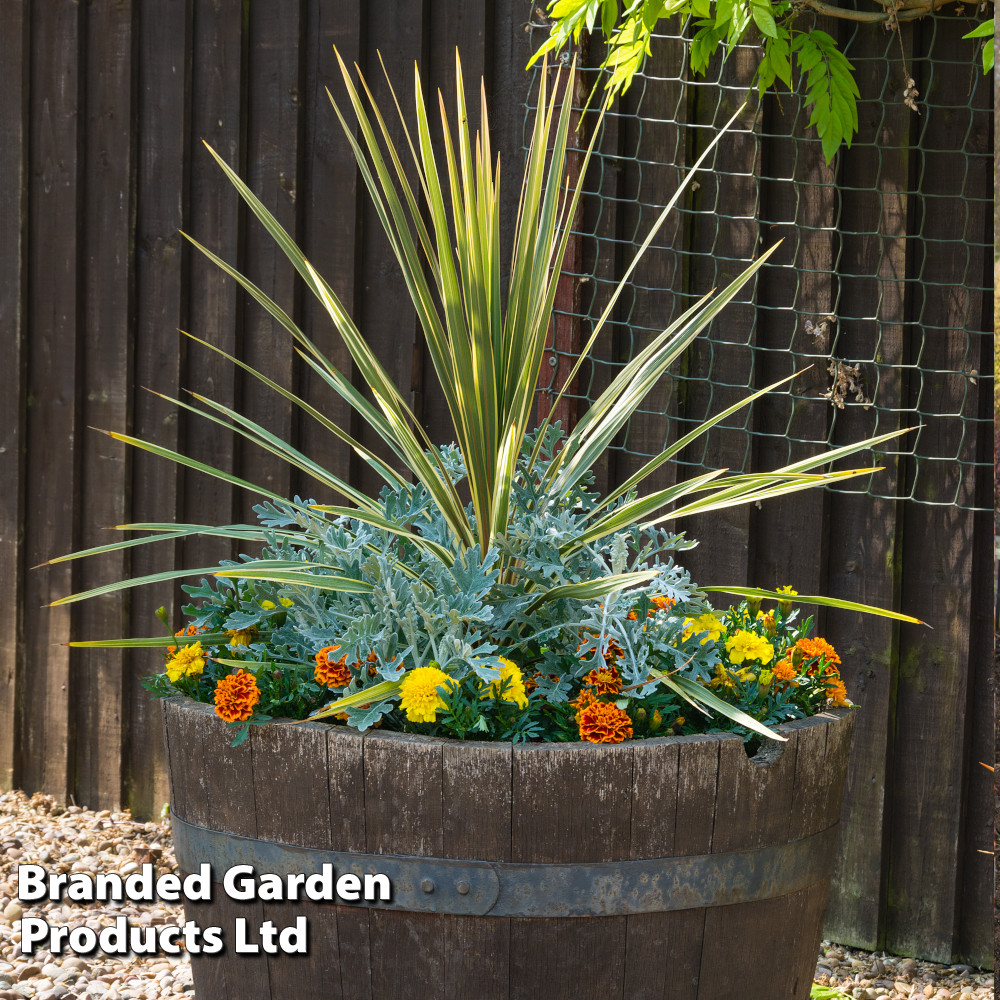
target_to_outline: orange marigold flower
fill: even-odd
[[[339,645],[325,647],[315,654],[316,666],[314,670],[314,675],[317,683],[333,688],[346,686],[351,680],[351,673],[348,667],[346,654],[338,660],[334,661],[330,654],[340,649]]]
[[[791,660],[786,657],[777,663],[773,669],[773,675],[775,679],[786,681],[792,680],[796,675],[796,670]]]
[[[571,701],[570,705],[576,709],[576,720],[579,725],[581,717],[583,711],[591,705],[598,701],[589,688],[582,688],[576,699]]]
[[[612,664],[604,668],[591,670],[583,679],[583,684],[591,690],[596,695],[617,694],[621,691],[622,683],[620,674]]]
[[[594,700],[579,713],[578,724],[581,739],[592,743],[618,743],[633,737],[633,727],[628,713],[613,704]]]
[[[829,698],[834,706],[843,706],[849,704],[846,689],[844,684],[839,675],[831,682],[827,682],[827,694]]]
[[[624,657],[624,652],[614,639],[609,639],[603,654],[604,661],[610,666],[614,664],[615,660]],[[577,653],[583,656],[589,654],[598,649],[599,644],[599,640],[597,636],[591,635],[586,638],[577,646]]]
[[[528,694],[537,689],[539,680],[543,679],[545,675],[537,670],[534,674],[524,679],[524,685],[525,693]],[[551,674],[547,678],[554,684],[558,684],[560,680],[559,675]]]
[[[183,628],[174,633],[175,637],[192,636],[207,630],[206,626],[189,625],[185,628]],[[169,655],[176,653],[178,647],[174,646],[167,647]]]
[[[260,694],[254,675],[240,669],[234,674],[228,675],[220,679],[215,690],[215,713],[226,722],[247,721],[252,717],[254,708],[260,700]]]
[[[796,648],[800,650],[806,659],[815,659],[824,658],[827,664],[837,666],[841,665],[841,659],[832,646],[824,639],[818,637],[814,639],[802,638],[796,644]],[[813,668],[810,668],[809,673],[813,673]]]
[[[676,603],[674,599],[662,595],[658,595],[649,599],[650,608],[647,611],[647,617],[652,617],[657,611],[669,609]],[[634,610],[627,615],[628,620],[637,620],[637,615]]]

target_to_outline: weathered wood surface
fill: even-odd
[[[184,326],[185,275],[182,242],[183,200],[160,198],[160,192],[184,189],[190,137],[185,119],[186,94],[190,84],[191,44],[179,46],[172,66],[160,58],[165,38],[189,38],[187,5],[143,0],[137,30],[137,45],[144,71],[137,112],[139,125],[136,135],[136,188],[134,385],[150,388],[177,399],[181,377],[180,336],[174,332]],[[137,652],[125,652],[126,742],[123,749],[125,802],[140,816],[169,800],[163,742],[149,738],[159,725],[159,711],[140,684],[142,676],[159,669],[160,661]],[[183,520],[179,503],[181,484],[173,466],[141,450],[132,455],[132,511],[151,522],[168,523]],[[177,451],[179,430],[175,408],[148,391],[133,391],[133,434],[144,439],[155,439],[160,445]],[[131,592],[130,623],[153,623],[157,607],[172,605],[176,589],[168,583]],[[146,577],[174,563],[177,546],[172,542],[131,550],[131,573]]]
[[[704,215],[700,224],[691,228],[686,266],[686,290],[693,303],[714,289],[721,290],[737,278],[759,252],[758,223],[759,124],[746,109],[727,136],[717,145],[687,196],[687,207]],[[690,351],[682,411],[683,432],[746,397],[755,380],[756,309],[753,304],[756,277],[735,294],[723,320],[712,324]],[[697,548],[685,553],[681,561],[699,583],[745,585],[749,582],[750,511],[744,504],[704,515],[694,515],[677,522],[675,526],[700,542]],[[678,457],[696,475],[701,468],[743,470],[751,449],[751,412],[744,408],[703,434]],[[754,58],[748,49],[738,49],[719,71],[722,87],[717,94],[698,87],[688,91],[689,119],[722,128],[743,104],[740,88],[748,85],[754,71]],[[714,136],[714,131],[699,129],[688,132],[693,162]],[[735,173],[722,166],[734,163],[741,165]]]
[[[322,850],[536,864],[596,863],[742,851],[792,842],[836,825],[854,717],[843,710],[783,727],[788,742],[748,761],[741,740],[730,736],[669,737],[612,746],[468,743],[305,723],[257,728],[240,748],[230,748],[231,731],[205,706],[175,697],[162,705],[175,816],[216,831]],[[189,918],[221,926],[228,939],[238,917],[288,926],[301,914],[308,918],[310,949],[308,956],[215,956],[194,959],[195,986],[206,1000],[283,996],[395,998],[404,982],[409,996],[499,998],[628,996],[677,1000],[722,1000],[731,996],[732,948],[738,949],[742,996],[750,1000],[772,1000],[778,982],[789,998],[808,995],[829,882],[828,875],[809,887],[776,898],[704,908],[616,916],[562,918],[462,916],[321,903],[234,903],[216,886],[212,904],[190,906]],[[758,948],[755,930],[762,925],[782,929],[767,952]],[[190,766],[192,761],[212,761],[208,768]]]
[[[427,5],[397,22],[357,0],[280,4],[241,6],[162,0],[12,3],[0,4],[0,130],[7,152],[0,206],[0,329],[8,375],[0,401],[0,571],[8,598],[0,607],[0,785],[45,791],[92,806],[130,805],[138,816],[155,815],[168,798],[157,711],[137,682],[162,662],[154,652],[85,655],[59,645],[68,639],[156,633],[155,608],[167,606],[177,626],[181,591],[171,585],[131,591],[125,601],[47,609],[49,601],[123,571],[138,576],[231,554],[229,545],[159,543],[91,568],[80,562],[28,568],[92,541],[104,541],[111,522],[251,519],[245,496],[149,455],[120,448],[85,425],[111,426],[196,455],[248,478],[285,476],[256,453],[139,388],[179,397],[186,387],[244,406],[333,472],[358,482],[357,460],[316,423],[290,414],[261,388],[175,333],[181,327],[242,354],[357,433],[357,425],[287,347],[265,350],[266,322],[178,236],[182,228],[253,272],[349,378],[357,375],[320,309],[297,289],[200,143],[205,139],[247,173],[397,370],[430,431],[451,436],[410,315],[390,315],[366,288],[375,253],[354,163],[323,89],[343,93],[332,47],[377,79],[376,47],[405,90],[411,55],[419,56],[428,94],[448,82],[456,43],[470,77],[485,71],[505,205],[517,204],[530,46],[526,3]],[[708,524],[702,549],[689,554],[698,582],[785,583],[875,603],[898,603],[904,581],[917,606],[951,607],[961,626],[932,633],[948,666],[939,673],[915,640],[884,620],[827,615],[826,634],[843,653],[848,691],[862,705],[844,815],[850,831],[840,855],[827,933],[856,944],[938,949],[954,941],[954,958],[983,963],[992,959],[983,834],[993,807],[978,767],[993,736],[987,633],[989,518],[952,524],[944,506],[906,515],[907,469],[890,452],[881,457],[880,500],[842,493],[798,499]],[[935,75],[920,119],[893,99],[874,99],[899,73],[898,39],[852,34],[851,51],[867,71],[859,137],[835,162],[836,193],[821,185],[834,170],[800,141],[798,170],[788,168],[795,97],[766,112],[756,139],[759,155],[731,143],[725,151],[759,176],[731,181],[722,206],[736,223],[687,213],[676,237],[682,250],[742,259],[755,241],[793,228],[802,252],[760,278],[754,385],[785,367],[784,340],[804,356],[801,322],[825,308],[828,287],[838,297],[837,352],[881,359],[866,372],[889,405],[909,406],[916,337],[927,321],[940,360],[968,362],[967,435],[961,459],[986,463],[989,453],[989,298],[988,207],[992,192],[981,152],[990,146],[989,89],[977,74]],[[707,86],[670,113],[678,80],[653,60],[641,107],[653,111],[648,154],[620,113],[639,97],[638,83],[607,122],[595,186],[603,197],[664,203],[672,129],[686,142],[717,114]],[[595,310],[630,255],[632,207],[592,198],[584,207],[584,270],[597,274]],[[969,65],[957,18],[903,27],[906,61],[918,67]],[[716,270],[702,255],[701,275],[685,265],[676,289],[661,256],[640,271],[642,327],[686,294],[707,291]],[[753,438],[759,466],[779,457],[765,434],[779,433],[788,413],[769,403],[743,428],[716,433],[711,445]],[[668,382],[630,428],[633,451],[649,450],[678,431],[651,411],[675,409]],[[611,379],[630,331],[600,343],[589,395]],[[906,933],[908,895],[940,895],[927,919],[936,927],[917,942]],[[711,376],[729,393],[747,374],[742,342]],[[635,458],[619,448],[598,465],[598,488],[618,482]],[[914,835],[948,813],[931,843],[935,878],[930,891]],[[792,412],[792,434],[830,418],[825,403],[808,401]],[[836,441],[864,431],[873,414],[837,412]],[[750,306],[738,305],[715,339],[742,339]],[[982,259],[982,279],[955,282],[967,245]],[[921,479],[947,492],[948,462],[924,466]],[[944,537],[957,530],[973,554],[954,561]],[[288,489],[312,497],[316,482],[292,472]],[[943,410],[958,400],[960,386],[943,381],[938,405]],[[698,198],[718,205],[716,181],[706,178]],[[923,538],[935,538],[936,571],[928,572]],[[899,673],[912,652],[917,688]],[[502,213],[503,246],[509,246],[513,212]]]
[[[511,860],[532,863],[593,862],[621,860],[628,857],[632,747],[627,744],[606,747],[594,746],[565,754],[552,744],[516,746],[513,757]],[[589,999],[622,994],[626,916],[596,919],[563,918],[545,919],[511,918],[511,1000],[527,1000],[540,995],[556,995],[572,983],[572,995]]]
[[[81,286],[77,279],[83,256],[83,234],[66,222],[75,218],[83,199],[80,174],[82,99],[77,54],[82,44],[82,8],[75,3],[57,2],[32,10],[29,94],[29,233],[27,243],[28,289],[27,400],[25,424],[26,472],[23,482],[25,509],[23,567],[34,566],[75,547],[77,540],[75,509],[83,494],[78,462],[82,429],[78,411],[80,343]],[[24,658],[15,682],[20,769],[13,781],[26,788],[42,788],[64,799],[75,789],[70,657],[68,649],[54,645],[71,638],[76,618],[67,607],[45,611],[44,605],[73,590],[79,579],[72,563],[63,563],[24,574]]]
[[[918,204],[919,231],[924,235],[916,265],[931,278],[915,297],[912,306],[925,333],[920,360],[920,377],[909,381],[909,404],[920,401],[924,427],[920,431],[920,453],[936,458],[913,476],[912,492],[917,499],[956,506],[906,505],[903,521],[903,542],[918,547],[920,571],[903,575],[901,605],[933,627],[933,632],[904,624],[900,631],[900,666],[895,718],[907,721],[895,728],[893,749],[895,777],[891,795],[891,832],[887,894],[893,902],[885,923],[886,947],[950,961],[959,924],[961,883],[954,873],[962,871],[963,789],[966,773],[978,765],[966,756],[973,716],[970,710],[973,573],[976,479],[989,471],[973,469],[977,443],[950,414],[977,417],[982,383],[970,374],[979,358],[979,340],[968,333],[975,292],[963,275],[984,275],[986,247],[965,245],[967,231],[982,232],[984,212],[974,202],[971,182],[965,177],[957,184],[959,201],[947,212],[937,207],[957,189],[949,167],[957,148],[984,155],[989,151],[989,128],[975,128],[967,83],[952,75],[925,83],[948,113],[939,128],[922,133],[923,195]],[[919,760],[909,747],[927,740],[938,752]],[[947,21],[936,30],[959,35],[959,22]]]
[[[7,276],[0,284],[0,334],[6,352],[7,382],[0,399],[0,483],[4,483],[5,501],[0,507],[0,579],[7,581],[6,600],[0,604],[0,788],[12,787],[19,770],[16,720],[19,673],[24,652],[24,542],[25,412],[26,396],[28,261],[25,254],[28,225],[29,57],[27,43],[30,14],[23,4],[0,7],[0,91],[8,98],[0,103],[0,142],[5,150],[16,151],[7,161],[9,182],[0,186],[0,272]]]
[[[88,521],[81,522],[74,542],[83,548],[107,542],[107,526],[125,522],[132,455],[106,435],[82,428],[117,429],[129,426],[133,379],[133,341],[129,334],[134,283],[135,146],[129,110],[121,105],[121,93],[132,93],[136,67],[132,59],[134,15],[132,2],[91,6],[87,13],[85,43],[90,54],[81,82],[84,94],[81,153],[88,167],[84,174],[82,230],[87,238],[81,264],[83,300],[81,359],[87,390],[81,402],[81,492],[90,499]],[[86,651],[75,670],[86,672],[88,684],[75,686],[71,726],[75,741],[75,794],[104,809],[122,800],[124,670],[122,651]],[[77,620],[82,634],[117,635],[127,624],[125,598],[120,594],[102,596],[80,607]],[[131,571],[127,551],[91,558],[80,564],[77,581],[80,589],[90,589],[110,579],[127,577]]]
[[[911,167],[909,132],[914,120],[905,107],[869,102],[861,107],[858,155],[846,165],[845,183],[858,189],[843,206],[845,235],[841,239],[843,303],[829,351],[839,360],[881,357],[880,365],[864,366],[865,385],[890,409],[903,407],[906,309],[908,178]],[[826,636],[843,658],[842,676],[849,696],[860,705],[859,723],[847,779],[846,804],[842,818],[845,843],[851,846],[838,857],[827,927],[834,940],[849,938],[870,949],[878,948],[885,909],[884,886],[873,882],[872,872],[885,870],[888,845],[888,794],[893,770],[890,736],[893,727],[899,658],[899,627],[887,619],[829,611]],[[881,607],[899,607],[903,545],[902,504],[892,498],[902,487],[903,467],[891,448],[879,460],[878,497],[843,493],[830,498],[828,589],[839,597]],[[837,414],[835,443],[844,444],[874,432],[874,415],[850,408]],[[859,58],[882,51],[879,40],[863,35],[857,48]],[[879,431],[888,431],[905,427],[901,416],[879,413]],[[908,57],[912,54],[913,32],[908,26],[901,35]],[[900,140],[879,149],[879,138],[887,134]],[[882,180],[877,191],[870,188],[869,180],[877,171]],[[877,282],[856,276],[877,274]],[[880,234],[876,240],[865,234],[874,229]]]
[[[828,431],[831,407],[819,394],[828,386],[827,359],[835,329],[818,338],[806,332],[807,320],[819,326],[835,307],[835,235],[828,222],[835,210],[835,169],[826,163],[818,143],[798,142],[810,114],[802,95],[793,93],[770,99],[758,113],[763,119],[760,207],[762,249],[783,242],[760,277],[755,388],[761,388],[798,373],[796,379],[756,403],[752,415],[755,444],[754,468],[765,473],[819,453]],[[791,584],[801,593],[822,593],[827,566],[829,493],[815,489],[774,498],[763,508],[751,507],[750,583],[770,588]],[[818,634],[823,634],[823,609],[816,609]],[[796,281],[787,280],[791,268],[796,272]],[[795,538],[794,547],[783,543],[787,537]]]

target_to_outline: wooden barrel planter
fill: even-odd
[[[178,697],[164,703],[176,853],[184,872],[211,862],[214,879],[237,863],[276,874],[319,870],[325,860],[340,873],[382,871],[392,881],[392,902],[361,903],[234,901],[216,884],[211,902],[187,903],[187,920],[222,928],[227,947],[220,955],[192,957],[198,1000],[273,998],[441,998],[445,1000],[661,998],[680,1000],[787,1000],[809,996],[827,899],[853,718],[844,708],[780,727],[789,740],[748,760],[740,738],[720,735],[660,738],[615,745],[469,743],[306,723],[256,727],[242,747],[229,747],[230,733],[209,707]],[[304,915],[308,928],[308,955],[237,955],[232,944],[237,920],[254,930],[269,920],[282,929]]]

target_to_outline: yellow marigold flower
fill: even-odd
[[[195,676],[202,673],[205,665],[205,655],[200,642],[196,642],[178,648],[167,664],[166,669],[167,676],[172,683],[176,683],[181,677],[190,676]]]
[[[708,686],[713,689],[720,688],[730,690],[735,689],[735,685],[734,674],[727,670],[724,665],[718,664],[715,668],[714,675]]]
[[[701,634],[700,644],[704,645],[718,640],[724,632],[723,623],[712,613],[707,613],[694,618],[686,619],[684,623],[683,639],[687,640],[693,636]]]
[[[248,646],[254,641],[257,630],[254,626],[243,629],[226,630],[226,635],[230,636],[229,647],[235,647]]]
[[[747,660],[756,660],[762,664],[768,664],[774,657],[774,647],[763,638],[745,630],[740,630],[726,640],[725,645],[730,661],[735,664],[743,663]]]
[[[782,614],[787,616],[791,612],[792,606],[792,602],[787,600],[782,600],[778,602],[778,608]],[[799,593],[789,585],[776,588],[776,592],[793,596]]]
[[[457,686],[455,680],[437,667],[428,666],[416,668],[406,673],[400,681],[400,708],[404,710],[407,720],[411,722],[435,722],[437,712],[448,707],[436,689],[443,686],[449,690]]]
[[[766,613],[758,612],[757,618],[762,624],[765,637],[773,638],[776,632],[775,618],[773,612]]]
[[[287,607],[291,607],[294,603],[292,599],[284,597],[279,598],[279,602],[282,606]]]
[[[759,685],[763,688],[767,687],[771,684],[775,674],[771,671],[763,668],[759,673],[758,678]]]
[[[220,679],[215,689],[215,711],[218,716],[227,722],[246,721],[252,718],[254,707],[260,700],[260,694],[254,675],[240,669],[234,674],[228,675]]]
[[[498,697],[503,693],[502,700],[516,705],[523,710],[528,704],[528,697],[525,687],[525,683],[521,670],[510,659],[499,657],[501,665],[499,678],[490,683],[480,696],[481,700]]]
[[[579,733],[582,740],[595,743],[619,743],[633,736],[632,722],[627,712],[610,703],[595,700],[584,708],[579,714],[578,723]]]
[[[272,601],[268,600],[260,601],[260,607],[266,610],[271,610],[276,608],[276,604]]]

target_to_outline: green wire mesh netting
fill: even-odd
[[[742,471],[772,469],[832,445],[909,426],[911,432],[868,458],[888,468],[884,474],[847,481],[837,490],[977,510],[993,503],[982,479],[991,475],[992,317],[991,305],[992,105],[991,83],[975,60],[975,43],[960,39],[976,22],[974,8],[962,16],[931,16],[890,33],[878,25],[824,19],[815,23],[838,38],[861,87],[859,135],[827,165],[800,93],[755,97],[710,158],[633,275],[572,394],[583,409],[622,364],[700,295],[729,283],[759,252],[782,239],[779,250],[671,376],[642,404],[608,458],[631,469],[691,427],[758,388],[799,371],[788,391],[742,410],[678,456],[680,478],[721,467]],[[576,341],[585,343],[617,282],[690,165],[745,99],[758,52],[741,46],[724,66],[716,60],[705,77],[691,77],[685,68],[685,34],[657,34],[644,70],[606,116],[585,183],[588,194],[573,226],[580,238],[565,271],[576,292],[562,316],[577,325]],[[580,104],[598,78],[599,53],[584,53]],[[532,46],[545,36],[535,7]],[[565,369],[553,356],[551,372]]]

